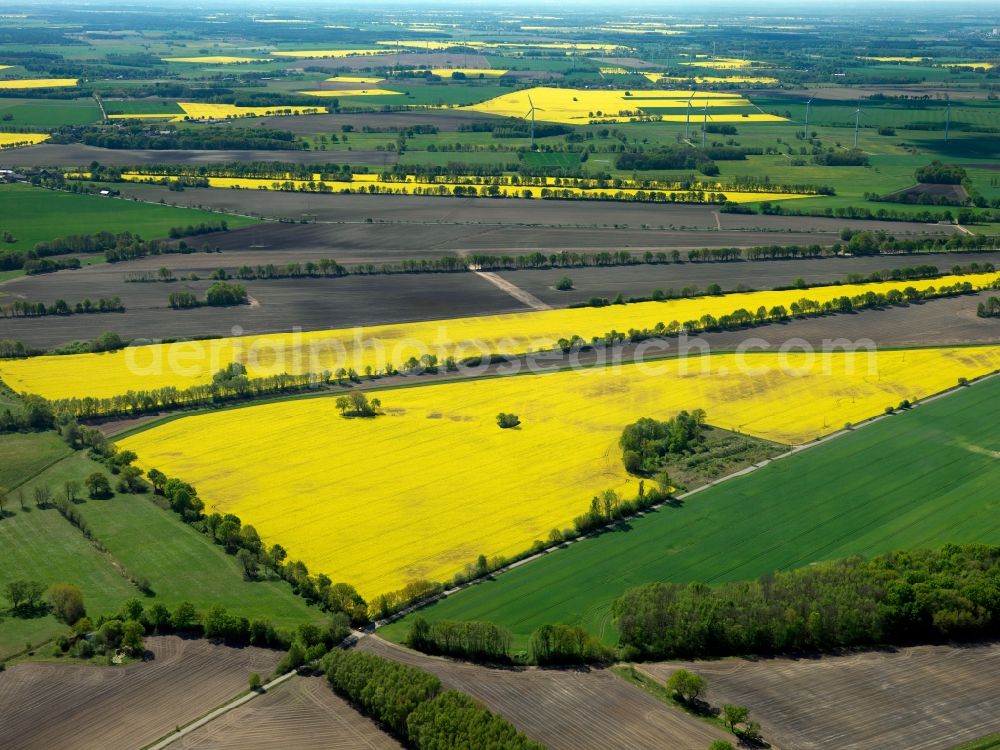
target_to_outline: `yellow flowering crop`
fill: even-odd
[[[742,76],[738,75],[728,76],[692,76],[687,78],[675,76],[671,77],[661,73],[649,72],[645,72],[641,74],[653,83],[664,80],[674,82],[681,82],[692,80],[698,84],[778,84],[778,79],[772,77],[756,76]]]
[[[79,80],[75,78],[55,78],[51,79],[0,79],[0,89],[24,89],[74,87],[78,85]]]
[[[811,360],[809,355],[736,354],[529,376],[446,383],[378,392],[386,414],[372,419],[344,419],[330,397],[288,401],[181,418],[119,441],[120,448],[136,451],[143,469],[155,468],[193,483],[211,511],[232,512],[257,528],[267,544],[280,543],[312,570],[355,585],[368,599],[417,579],[445,580],[478,557],[519,553],[586,510],[593,495],[610,488],[634,497],[638,482],[624,473],[617,441],[624,425],[644,415],[664,419],[683,409],[704,408],[711,424],[787,443],[803,443],[880,413],[903,399],[917,400],[955,385],[959,377],[970,378],[1000,369],[1000,346],[886,351],[874,355],[837,353]],[[499,430],[494,418],[500,411],[518,414],[523,424],[517,429]]]
[[[285,57],[307,59],[342,58],[356,56],[365,56],[389,54],[393,53],[393,50],[383,49],[336,49],[334,50],[310,50],[288,51],[276,51],[269,53],[274,57]]]
[[[380,77],[358,76],[340,75],[328,78],[325,81],[340,83],[368,83],[372,84],[381,82],[386,79]]]
[[[370,89],[350,89],[328,90],[310,90],[297,92],[301,94],[322,97],[347,97],[368,96],[391,95],[401,95],[402,92],[377,88]]]
[[[10,133],[0,132],[0,148],[10,148],[33,145],[47,140],[50,136],[49,134],[35,133]]]
[[[712,58],[708,59],[702,59],[691,62],[683,62],[682,65],[697,67],[710,68],[724,70],[732,70],[748,68],[755,61],[737,58]]]
[[[483,77],[485,78],[498,77],[505,75],[508,71],[504,69],[462,68],[434,68],[429,71],[434,75],[449,79],[453,73],[461,73],[470,78],[476,78]]]
[[[536,108],[535,119],[542,121],[575,124],[581,124],[596,120],[628,121],[631,117],[646,116],[644,108],[668,108],[685,109],[689,101],[697,108],[744,107],[756,114],[748,100],[736,94],[721,92],[701,92],[678,90],[646,90],[626,91],[570,89],[549,87],[537,87],[511,92],[480,103],[466,106],[461,109],[503,116],[525,118],[532,105]],[[745,120],[740,114],[726,115]],[[712,115],[713,120],[721,121],[720,115]],[[767,115],[771,119],[782,119]]]
[[[370,186],[386,193],[405,195],[451,195],[457,187],[465,190],[474,189],[482,196],[491,196],[492,185],[486,183],[477,185],[443,181],[420,181],[410,178],[406,182],[380,180],[376,174],[356,175],[354,181],[320,180],[317,174],[311,182],[321,184],[333,192],[363,192]],[[652,187],[643,189],[630,187],[615,188],[605,187],[583,187],[556,185],[553,178],[549,178],[548,186],[503,184],[496,186],[496,194],[511,198],[544,199],[543,190],[558,191],[562,194],[586,199],[603,200],[630,199],[640,192],[656,192],[668,195],[688,196],[689,191],[677,189]],[[309,181],[287,179],[207,177],[209,187],[259,190],[282,189],[282,185],[289,183],[297,190],[307,190]],[[717,187],[703,187],[701,191],[707,193],[723,193],[729,202],[738,203],[785,200],[816,197],[808,194],[731,191]],[[157,182],[164,179],[177,180],[174,176],[150,175],[135,173],[122,173],[122,180],[137,182]],[[302,92],[326,95],[349,95],[344,92]]]
[[[991,70],[997,66],[997,62],[981,61],[979,62],[945,63],[941,63],[941,67],[956,68],[979,68]]]
[[[245,107],[226,104],[215,104],[179,102],[178,104],[185,114],[177,116],[175,120],[181,121],[186,117],[193,119],[219,119],[292,114],[314,114],[326,111],[323,107],[307,107],[299,105],[275,105],[264,107]]]
[[[168,58],[160,58],[166,62],[184,63],[225,64],[238,64],[260,62],[270,62],[270,60],[265,58],[258,58],[218,55],[213,56],[176,57]]]
[[[883,56],[865,56],[857,58],[862,60],[880,62],[916,63],[925,61],[928,58],[922,57]]]
[[[398,367],[411,357],[433,354],[442,361],[450,355],[457,360],[487,354],[515,354],[552,349],[560,339],[577,335],[587,340],[614,330],[621,332],[695,320],[707,314],[717,318],[740,309],[756,312],[759,307],[789,306],[804,297],[821,303],[870,291],[882,293],[911,286],[919,290],[967,281],[977,288],[989,287],[999,277],[996,273],[944,277],[918,281],[849,284],[780,291],[764,291],[603,307],[573,308],[374,326],[363,328],[259,335],[130,347],[110,353],[34,357],[16,360],[0,360],[0,376],[13,390],[35,393],[51,399],[78,397],[111,397],[132,390],[150,390],[168,386],[183,388],[210,382],[213,374],[233,361],[243,362],[252,378],[283,373],[297,374],[351,367],[361,373],[367,364],[379,370],[389,363]]]

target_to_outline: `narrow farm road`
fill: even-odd
[[[553,308],[535,296],[494,273],[490,272],[486,272],[475,270],[474,273],[497,287],[519,301],[535,310],[549,310]]]

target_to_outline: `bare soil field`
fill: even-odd
[[[496,119],[490,116],[464,111],[442,110],[423,110],[415,109],[410,111],[323,114],[282,116],[255,118],[252,122],[261,124],[265,127],[288,131],[300,135],[335,132],[339,133],[343,125],[348,125],[359,131],[366,126],[381,130],[399,129],[419,125],[434,125],[441,132],[456,132],[461,125]],[[390,87],[388,82],[379,85]]]
[[[287,331],[295,327],[311,330],[521,311],[527,309],[522,303],[473,273],[376,276],[354,276],[326,279],[285,279],[243,282],[256,305],[225,308],[206,307],[175,311],[168,307],[168,296],[174,291],[192,291],[202,298],[211,281],[160,283],[123,283],[123,268],[103,265],[57,275],[38,284],[37,277],[22,277],[0,285],[0,292],[53,302],[57,297],[75,302],[98,294],[121,296],[126,313],[83,314],[61,317],[0,319],[0,338],[13,338],[43,349],[79,339],[90,339],[110,329],[127,338],[151,338],[205,335],[233,335],[234,329],[246,334]],[[215,268],[229,262],[214,254]],[[0,305],[11,298],[0,296]]]
[[[296,255],[256,251],[152,257],[126,264],[101,264],[53,274],[16,278],[0,284],[0,305],[18,299],[51,303],[60,298],[72,303],[99,295],[121,297],[127,312],[33,318],[0,318],[0,338],[12,338],[34,347],[49,348],[78,339],[90,339],[109,329],[129,339],[158,339],[166,337],[268,333],[294,329],[317,330],[524,311],[531,307],[474,273],[408,274],[242,281],[256,304],[229,308],[168,309],[168,297],[174,291],[190,291],[203,298],[210,283],[208,274],[220,267],[232,270],[240,265],[314,259],[332,254]],[[793,282],[799,275],[814,283],[842,279],[849,272],[898,267],[925,262],[948,268],[951,263],[995,257],[957,254],[953,256],[923,256],[643,266],[503,272],[498,276],[556,308],[594,297],[649,296],[653,290],[717,284],[730,291],[742,283],[761,290]],[[845,335],[870,338],[880,345],[913,345],[994,341],[1000,339],[1000,322],[975,316],[975,307],[987,294],[934,301],[925,304],[849,316],[811,319],[744,332],[707,334],[727,341],[754,336],[768,337],[787,328],[810,340]],[[154,270],[162,265],[172,268],[179,277],[196,271],[201,281],[126,283],[125,274],[141,269]],[[565,274],[574,281],[574,290],[560,293],[553,285]]]
[[[276,162],[306,164],[353,163],[391,165],[396,163],[398,156],[395,152],[381,151],[250,150],[187,150],[109,149],[79,144],[42,144],[25,148],[0,151],[0,165],[7,167],[84,167],[94,161],[111,166],[137,166],[151,164],[172,164],[189,165],[216,164],[236,161],[249,162]]]
[[[735,236],[720,230],[756,230],[762,234],[753,244],[831,243],[839,240],[839,233],[846,225],[857,230],[883,230],[895,236],[924,235],[942,236],[956,232],[955,226],[912,222],[854,221],[827,218],[717,213],[715,207],[703,205],[661,205],[648,203],[467,198],[346,194],[325,194],[192,188],[178,194],[156,185],[124,184],[117,186],[125,196],[148,201],[221,210],[270,218],[330,222],[399,222],[442,225],[450,223],[537,227],[611,228],[641,230],[709,230],[714,240],[678,239],[666,246],[700,247],[736,244]],[[659,243],[652,240],[633,240],[632,245],[654,248]]]
[[[761,723],[764,737],[782,750],[878,750],[885,748],[906,748],[910,750],[943,750],[997,731],[1000,706],[1000,644],[965,646],[926,646],[842,656],[795,659],[784,658],[642,665],[638,668],[662,682],[678,667],[695,671],[708,681],[708,700],[715,707],[727,702],[746,705]]]
[[[71,749],[132,750],[142,747],[246,690],[249,673],[270,674],[281,659],[282,653],[250,647],[238,650],[199,639],[188,640],[173,636],[147,637],[147,649],[153,654],[152,660],[123,667],[102,667],[19,662],[0,674],[0,745],[4,750]]]
[[[402,747],[399,743],[334,693],[325,678],[320,676],[299,676],[248,702],[178,740],[174,746],[179,749],[210,748],[214,750],[274,750],[277,746],[298,750],[390,750]]]
[[[500,276],[552,306],[563,306],[588,300],[593,297],[613,298],[620,292],[625,297],[650,295],[654,289],[681,289],[692,286],[702,290],[716,282],[726,291],[733,291],[740,283],[758,291],[793,285],[799,277],[811,284],[845,281],[849,273],[869,274],[876,271],[920,265],[932,265],[945,272],[955,265],[992,262],[1000,268],[1000,253],[955,253],[783,260],[773,261],[749,261],[729,263],[692,263],[537,270],[497,272]],[[562,276],[568,276],[573,282],[573,290],[559,291],[553,287]],[[808,291],[803,291],[803,296],[809,297]]]
[[[721,730],[667,706],[604,669],[496,669],[423,655],[387,642],[375,635],[360,639],[357,647],[393,660],[419,667],[438,676],[445,687],[465,692],[482,701],[493,711],[501,714],[531,738],[554,750],[604,750],[608,748],[704,750],[712,741],[726,737]]]
[[[963,203],[968,200],[968,194],[965,188],[960,185],[919,183],[910,187],[889,194],[885,198],[900,200],[917,199],[913,202],[918,202],[921,196],[929,196],[933,198],[943,198],[951,201]]]

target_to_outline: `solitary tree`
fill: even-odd
[[[518,416],[514,414],[503,413],[499,413],[496,418],[498,426],[502,429],[507,429],[519,426],[521,422]]]
[[[739,734],[738,726],[746,722],[749,717],[749,709],[744,706],[732,704],[723,704],[723,719],[725,723],[734,734]]]
[[[86,488],[91,499],[103,499],[111,496],[112,492],[110,482],[106,476],[99,472],[92,472],[84,481]]]
[[[675,697],[684,703],[691,703],[703,695],[706,688],[706,682],[701,676],[684,669],[679,669],[672,673],[666,684],[667,690]]]
[[[563,291],[568,291],[573,289],[573,283],[569,276],[564,276],[558,280],[555,286],[556,290]]]
[[[259,674],[254,672],[249,675],[249,688],[253,691],[260,691],[262,688],[262,682],[261,678]]]
[[[67,624],[72,625],[85,615],[85,610],[82,591],[76,585],[65,583],[53,585],[49,590],[48,599],[52,611],[56,618]]]

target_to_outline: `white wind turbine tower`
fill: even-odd
[[[945,142],[948,142],[950,133],[951,107],[950,94],[947,99],[946,117],[945,130]]]
[[[546,111],[540,108],[536,108],[533,104],[533,102],[529,94],[527,97],[529,102],[530,108],[524,117],[527,118],[530,116],[530,134],[531,146],[534,146],[535,142],[535,115],[536,111]]]
[[[689,140],[690,130],[690,126],[692,107],[692,99],[696,92],[692,91],[687,101],[686,125],[685,130],[685,140]]]
[[[805,120],[803,136],[804,139],[808,139],[808,131],[810,108],[811,104],[814,98],[814,97],[808,100],[806,105],[805,114]]]

